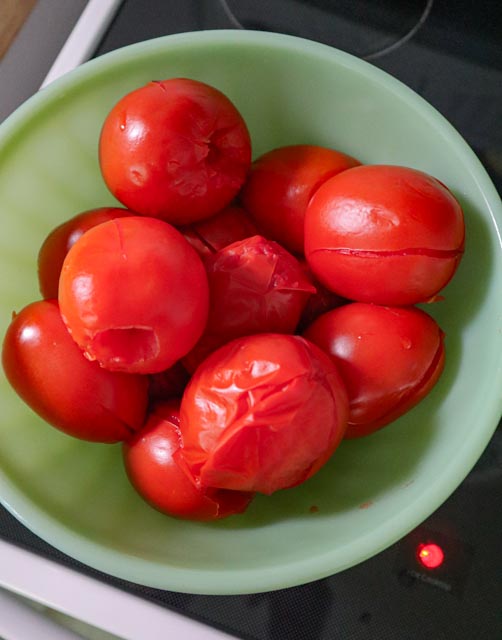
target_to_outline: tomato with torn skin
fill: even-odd
[[[46,238],[41,247],[38,256],[38,274],[40,291],[44,299],[54,299],[58,297],[59,278],[64,260],[69,250],[85,232],[101,223],[117,218],[136,214],[126,209],[115,207],[102,207],[82,212],[76,215],[55,228],[51,232]]]
[[[258,234],[257,228],[243,208],[236,205],[231,205],[212,217],[179,229],[183,235],[199,254],[203,260],[211,256],[218,251],[236,242]]]
[[[358,160],[341,152],[320,146],[303,144],[280,147],[265,153],[253,162],[249,176],[240,195],[241,200],[245,208],[255,221],[263,235],[279,242],[288,250],[298,254],[304,254],[304,218],[309,201],[317,189],[329,178],[345,170],[360,164]]]
[[[224,248],[205,261],[210,291],[210,308],[206,329],[200,341],[183,361],[190,372],[210,353],[223,344],[234,338],[259,333],[294,333],[303,310],[309,298],[316,290],[299,261],[277,243],[257,235]]]
[[[348,410],[347,395],[344,384],[334,364],[319,348],[301,337],[281,334],[262,334],[237,339],[225,345],[209,356],[198,368],[187,387],[182,400],[180,429],[184,445],[183,456],[185,462],[202,487],[217,487],[234,490],[255,491],[267,494],[299,484],[317,472],[333,454],[345,432]]]
[[[143,429],[123,445],[123,455],[126,472],[132,484],[141,496],[152,506],[158,510],[169,515],[185,519],[207,521],[222,518],[245,511],[253,497],[252,493],[210,488],[204,489],[197,487],[195,481],[188,473],[185,466],[178,463],[179,456],[183,456],[183,452],[179,428],[179,404],[176,400],[158,404],[151,412]]]
[[[388,424],[411,409],[427,395],[437,382],[443,370],[445,355],[443,333],[433,318],[420,309],[412,307],[388,307],[364,303],[351,303],[331,311],[319,318],[302,334],[331,356],[345,382],[349,397],[350,409],[346,439],[367,435]]]
[[[201,82],[184,78],[172,78],[162,81],[154,81],[127,94],[112,109],[103,123],[99,144],[99,159],[102,175],[109,189],[121,203],[140,214],[164,219],[174,224],[187,224],[215,214],[231,202],[243,184],[251,163],[251,142],[247,127],[240,113],[228,97],[215,88]]]
[[[305,247],[306,257],[313,272],[324,285],[336,293],[351,300],[389,305],[407,305],[429,301],[449,282],[458,266],[463,253],[465,232],[463,214],[459,203],[448,189],[436,179],[422,172],[406,167],[374,165],[356,167],[343,172],[325,182],[314,195],[308,206],[305,221]]]
[[[142,426],[146,411],[148,382],[145,376],[132,375],[104,370],[95,362],[88,361],[70,336],[62,320],[57,300],[33,302],[15,315],[4,338],[2,354],[3,367],[8,380],[19,396],[45,421],[69,435],[89,441],[108,443],[123,441]]]
[[[201,259],[181,234],[169,224],[154,218],[133,216],[105,222],[88,231],[73,246],[65,259],[60,279],[59,298],[62,315],[71,335],[89,359],[98,361],[103,368],[134,373],[157,373],[170,367],[193,347],[204,331],[208,309],[208,290],[207,277]]]

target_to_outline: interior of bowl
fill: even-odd
[[[57,224],[83,210],[115,203],[101,180],[97,159],[98,134],[104,117],[118,97],[150,80],[182,76],[201,80],[219,88],[237,104],[250,129],[256,156],[277,146],[298,143],[318,144],[342,150],[367,163],[402,164],[429,172],[448,185],[464,206],[467,229],[466,253],[455,278],[445,291],[445,300],[426,307],[446,332],[447,360],[445,373],[431,395],[401,420],[365,439],[344,442],[326,467],[303,486],[256,499],[246,514],[213,524],[198,524],[171,519],[151,509],[133,492],[122,469],[120,446],[97,445],[74,440],[45,425],[19,400],[1,375],[0,496],[4,504],[32,530],[70,555],[105,572],[150,586],[197,593],[230,594],[282,588],[320,578],[355,564],[385,548],[426,518],[461,482],[486,445],[500,417],[502,314],[500,225],[502,218],[498,196],[474,154],[444,119],[406,87],[367,64],[325,46],[286,36],[260,33],[224,31],[170,36],[117,51],[81,67],[34,97],[0,127],[0,328],[3,336],[12,312],[39,298],[36,274],[36,254],[45,235]]]

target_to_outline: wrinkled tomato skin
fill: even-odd
[[[462,208],[450,191],[436,179],[417,170],[396,166],[374,165],[352,168],[328,180],[317,190],[308,206],[305,221],[305,247],[306,257],[313,272],[327,288],[351,300],[389,305],[408,305],[431,300],[452,278],[463,254],[465,233]]]
[[[309,298],[316,290],[298,260],[275,242],[267,240],[261,236],[253,236],[224,248],[205,261],[209,285],[211,302],[206,329],[202,338],[191,353],[182,362],[191,372],[210,353],[223,344],[235,338],[258,333],[294,333],[302,312]]]
[[[360,164],[358,160],[338,151],[316,145],[292,145],[275,149],[264,154],[253,162],[250,174],[243,188],[240,197],[244,207],[252,217],[263,235],[279,242],[290,251],[297,254],[304,254],[304,218],[308,203],[314,193],[326,180],[342,171]]]
[[[348,411],[348,401],[344,384],[334,364],[319,348],[298,336],[278,334],[261,334],[238,339],[220,348],[202,363],[190,381],[182,399],[180,427],[184,444],[184,459],[201,486],[212,486],[235,490],[254,491],[268,494],[300,484],[320,469],[332,455],[344,435]]]
[[[208,309],[208,287],[206,274],[201,259],[179,232],[170,225],[157,219],[135,216],[110,221],[94,227],[81,237],[70,250],[64,262],[59,284],[59,299],[62,316],[72,336],[88,358],[99,362],[104,368],[132,373],[157,373],[170,367],[193,347],[204,331]]]
[[[143,215],[162,218],[174,224],[187,224],[215,214],[230,203],[243,184],[251,164],[251,141],[245,122],[233,103],[220,91],[201,82],[183,78],[174,78],[162,81],[154,81],[124,96],[110,111],[102,128],[99,145],[99,159],[103,177],[112,194],[127,207]]]
[[[184,236],[201,257],[204,260],[229,245],[257,234],[258,230],[243,208],[236,205],[231,205],[212,217],[182,228],[180,230]]]
[[[89,362],[69,335],[60,314],[57,301],[35,301],[15,315],[6,333],[3,345],[2,358],[3,367],[8,380],[19,396],[45,421],[69,435],[85,440],[106,443],[122,442],[142,426],[146,412],[148,383],[145,377],[112,372],[103,369],[95,362]]]
[[[327,313],[320,317],[302,334],[331,356],[346,385],[349,397],[350,409],[346,438],[354,438],[370,434],[393,421],[411,409],[427,395],[437,382],[443,370],[445,355],[443,333],[433,318],[420,309],[412,307],[387,307],[364,303],[351,303]]]
[[[85,232],[97,225],[116,218],[129,216],[136,214],[126,209],[115,207],[103,207],[82,212],[53,229],[42,244],[38,256],[38,274],[40,291],[44,299],[56,299],[58,295],[59,278],[64,260],[69,250]]]
[[[126,472],[132,484],[141,496],[152,506],[158,510],[171,516],[190,520],[209,521],[244,512],[252,499],[254,494],[209,488],[205,489],[197,488],[195,482],[178,463],[176,454],[182,454],[182,446],[179,429],[179,403],[175,401],[160,403],[151,412],[143,429],[123,445],[123,456]]]

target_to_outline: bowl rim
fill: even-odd
[[[1,504],[31,531],[60,550],[93,568],[119,578],[151,587],[196,594],[219,595],[233,595],[276,590],[307,583],[323,578],[363,562],[393,544],[422,522],[451,495],[476,463],[496,428],[502,412],[502,396],[494,395],[485,413],[486,419],[463,444],[456,457],[443,467],[430,488],[404,509],[372,531],[349,544],[282,565],[231,570],[193,569],[161,566],[151,561],[129,556],[124,563],[124,555],[97,542],[93,542],[54,519],[34,504],[0,471]],[[332,61],[379,84],[383,89],[419,111],[457,151],[459,157],[468,168],[482,195],[502,250],[502,204],[495,188],[478,158],[456,129],[432,106],[405,84],[378,68],[352,55],[329,46],[299,37],[275,33],[229,29],[180,33],[161,37],[126,46],[89,61],[55,81],[30,98],[0,125],[0,154],[22,127],[44,109],[97,74],[106,73],[111,66],[164,50],[189,46],[253,45],[287,50],[300,48],[308,55]],[[500,352],[494,386],[502,387],[502,354]]]

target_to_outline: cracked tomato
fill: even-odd
[[[153,81],[131,92],[118,101],[106,118],[101,133],[99,145],[99,158],[102,175],[108,187],[115,197],[127,207],[143,215],[162,218],[174,224],[187,224],[213,215],[229,204],[243,185],[251,162],[251,141],[245,122],[234,104],[222,93],[215,88],[201,82],[184,78],[172,78],[164,81]]]
[[[59,288],[59,299],[62,316],[73,338],[89,359],[98,361],[103,368],[133,373],[157,373],[170,367],[193,347],[202,334],[206,323],[208,308],[208,284],[203,264],[196,252],[174,227],[158,219],[135,216],[105,222],[88,231],[73,245],[64,261]]]
[[[257,228],[242,207],[231,205],[212,217],[179,229],[184,236],[204,260],[220,250],[236,242],[258,234]]]
[[[191,372],[210,353],[223,344],[235,338],[258,333],[294,333],[303,310],[309,298],[316,290],[299,261],[277,243],[257,235],[224,248],[205,261],[210,291],[210,307],[207,325],[203,336],[195,348],[182,362]]]
[[[422,172],[406,167],[378,165],[351,168],[331,178],[317,190],[308,206],[305,221],[305,255],[313,272],[325,286],[342,296],[352,300],[389,305],[408,305],[431,300],[451,279],[461,259],[464,248],[464,224],[463,213],[459,203],[448,189],[436,179]]]
[[[186,519],[206,521],[222,518],[245,511],[253,497],[252,493],[212,488],[198,488],[184,465],[180,465],[178,456],[183,455],[179,426],[179,404],[176,400],[157,405],[150,414],[143,429],[123,445],[123,454],[126,471],[131,483],[142,497],[156,509],[169,515]]]
[[[345,386],[333,362],[318,347],[299,336],[276,334],[262,334],[237,339],[220,348],[202,363],[186,388],[181,405],[181,432],[184,446],[183,459],[202,487],[218,487],[226,489],[261,492],[267,494],[299,484],[309,478],[325,464],[337,447],[345,432],[348,408]]]
[[[69,250],[85,232],[101,223],[117,218],[136,214],[126,209],[114,207],[102,207],[83,212],[75,216],[53,229],[42,244],[38,256],[38,274],[40,291],[44,299],[54,299],[58,297],[59,278],[64,260]]]

